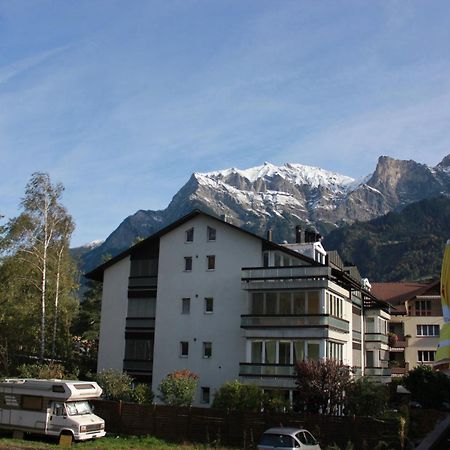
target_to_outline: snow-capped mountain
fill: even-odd
[[[316,228],[322,235],[346,223],[369,220],[400,208],[410,203],[442,194],[450,195],[450,155],[434,168],[412,161],[396,160],[386,156],[380,157],[375,171],[363,180],[359,180],[322,169],[298,164],[286,164],[278,167],[270,163],[244,170],[234,168],[206,173],[194,173],[187,182],[174,197],[166,209],[161,211],[149,211],[141,210],[126,219],[106,240],[103,244],[83,256],[85,269],[91,269],[100,262],[102,254],[114,255],[131,245],[137,237],[146,237],[194,209],[198,208],[219,216],[225,216],[230,222],[261,235],[271,228],[275,241],[290,240],[295,224]]]

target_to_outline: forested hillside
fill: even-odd
[[[332,232],[324,239],[323,244],[327,250],[338,250],[344,260],[356,264],[364,277],[368,277],[372,281],[389,281],[416,280],[439,277],[445,242],[450,238],[450,199],[442,196],[432,199],[428,199],[408,205],[401,212],[393,212],[368,222],[356,222],[352,225],[346,226]]]

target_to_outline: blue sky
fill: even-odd
[[[66,187],[63,201],[77,224],[72,246],[107,237],[125,217],[141,209],[164,209],[193,171],[203,172],[231,167],[246,168],[268,161],[277,164],[291,162],[317,166],[357,178],[373,172],[380,154],[435,165],[450,151],[450,1],[183,0],[0,0],[0,160],[2,168],[0,183],[0,213],[8,218],[16,215],[25,186],[32,172],[45,171]]]

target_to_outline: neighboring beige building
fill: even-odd
[[[389,323],[390,341],[390,350],[389,363],[392,375],[397,376],[403,375],[409,370],[421,364],[432,365],[434,360],[439,338],[440,329],[444,323],[439,289],[440,285],[438,281],[429,283],[411,283],[407,282],[391,283],[373,283],[371,292],[380,299],[385,301],[391,305],[391,319]]]

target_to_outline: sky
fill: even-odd
[[[288,162],[316,166],[359,179],[373,172],[380,154],[435,166],[450,152],[450,5],[449,1],[229,0],[0,0],[0,214],[7,219],[18,215],[25,187],[33,172],[49,172],[52,181],[65,184],[63,202],[76,223],[72,247],[107,237],[126,217],[140,209],[151,210],[164,209],[193,172],[205,172],[234,167],[243,169],[269,162],[280,165]]]

